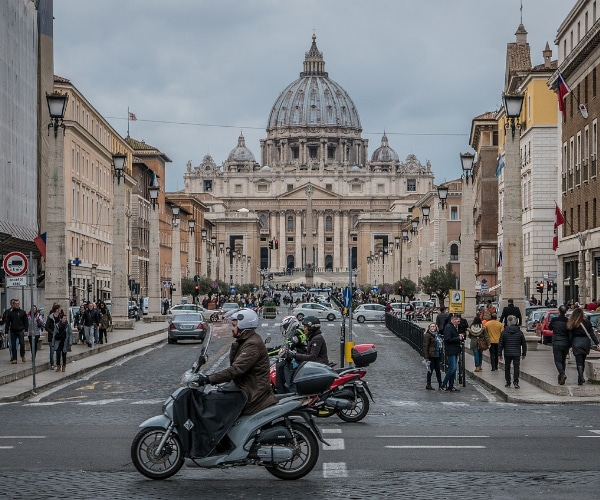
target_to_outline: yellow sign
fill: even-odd
[[[450,289],[449,292],[449,314],[464,314],[465,312],[464,303],[464,299],[465,295],[464,290],[454,290]]]

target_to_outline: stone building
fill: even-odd
[[[345,276],[353,269],[360,283],[367,282],[366,260],[369,255],[389,250],[415,202],[433,188],[433,175],[429,161],[424,165],[412,154],[402,162],[383,133],[380,146],[368,157],[368,140],[362,137],[362,128],[357,108],[346,91],[328,76],[323,57],[313,36],[311,47],[306,53],[300,77],[287,86],[276,99],[267,119],[266,138],[260,141],[260,162],[246,144],[243,133],[224,163],[219,166],[208,154],[196,168],[189,163],[185,176],[185,193],[198,196],[207,207],[206,220],[214,225],[215,248],[226,250],[218,258],[220,278],[236,283],[235,277],[258,283],[261,269],[277,273],[296,273],[297,281],[312,280],[312,274]],[[400,267],[387,265],[383,279],[390,284],[400,278]],[[216,278],[216,266],[208,267],[213,260],[204,255],[202,271]],[[276,248],[268,249],[272,240]]]

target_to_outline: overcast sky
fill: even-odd
[[[167,167],[166,190],[183,189],[183,177],[188,159],[196,167],[207,153],[220,165],[235,146],[241,129],[251,150],[260,162],[260,139],[266,136],[265,128],[271,108],[281,91],[298,77],[314,32],[330,77],[349,93],[358,110],[365,138],[369,139],[369,155],[379,146],[384,129],[401,160],[413,153],[424,164],[429,159],[438,183],[461,176],[459,153],[469,151],[468,138],[473,117],[501,106],[507,43],[515,41],[515,32],[521,20],[520,0],[283,0],[54,0],[54,43],[55,73],[70,80],[123,137],[127,135],[127,107],[138,119],[129,124],[131,136],[158,148],[173,160]],[[547,41],[557,59],[556,31],[577,0],[524,0],[522,13],[534,65],[543,63],[542,52]]]

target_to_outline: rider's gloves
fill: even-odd
[[[209,378],[208,376],[203,374],[199,374],[197,382],[199,386],[203,386],[209,384]]]
[[[286,359],[295,359],[296,355],[296,351],[294,350],[289,350],[286,354]]]

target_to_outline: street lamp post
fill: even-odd
[[[202,244],[201,257],[201,274],[209,278],[208,273],[207,275],[208,269],[207,261],[208,259],[207,236],[208,233],[206,229],[201,229]]]
[[[196,272],[195,243],[195,220],[193,219],[188,220],[189,235],[188,258],[188,265],[189,271],[192,277],[196,276]]]
[[[220,277],[221,267],[224,271],[225,266],[224,261],[224,248],[225,244],[222,241],[218,243],[219,252],[218,257],[217,277],[217,281],[219,281]],[[220,264],[223,263],[223,265]]]
[[[460,156],[463,173],[462,204],[461,223],[460,264],[460,286],[464,291],[465,304],[464,302],[465,313],[469,314],[476,310],[476,294],[475,290],[476,272],[475,264],[474,233],[473,206],[474,202],[473,181],[469,187],[469,177],[473,180],[473,171],[475,160],[475,155],[471,153],[461,153]]]
[[[173,217],[172,222],[172,257],[171,280],[173,292],[172,295],[173,304],[177,304],[181,303],[182,294],[181,287],[181,246],[180,223],[179,215],[180,213],[180,207],[172,204],[171,208]]]
[[[447,254],[447,219],[446,202],[448,195],[448,186],[438,186],[438,197],[440,201],[438,205],[439,218],[438,216],[439,229],[438,233],[439,235],[438,258],[438,267],[444,267],[448,261]]]
[[[217,265],[217,261],[218,257],[216,250],[216,237],[212,236],[210,240],[211,262],[211,279],[218,279],[217,271],[218,271]]]
[[[46,217],[47,248],[46,261],[45,293],[46,311],[50,311],[53,304],[58,303],[65,309],[69,304],[69,296],[67,262],[66,211],[64,161],[64,139],[65,127],[63,120],[69,95],[55,92],[46,96],[51,121],[47,128],[50,136],[50,130],[54,130],[54,138],[49,140],[48,162],[49,172],[48,195]],[[62,128],[62,134],[57,130]]]
[[[524,310],[525,304],[525,298],[523,282],[524,269],[523,265],[522,204],[520,150],[520,117],[524,95],[503,94],[503,103],[506,116],[505,139],[505,166],[502,172],[504,186],[503,193],[502,232],[501,243],[502,261],[501,267],[502,305],[507,305],[506,299],[512,298],[516,306]]]
[[[148,300],[149,316],[158,316],[161,312],[161,294],[160,271],[160,252],[159,229],[159,213],[156,208],[159,192],[159,185],[148,187],[148,192],[152,207],[152,209],[149,214],[149,242],[148,255],[149,259],[148,266]]]

